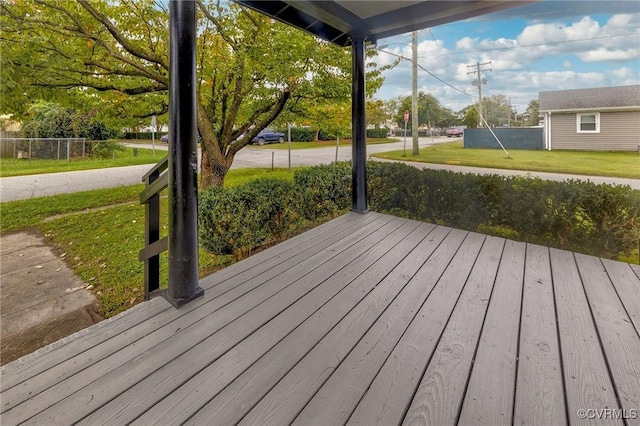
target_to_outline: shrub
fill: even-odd
[[[318,133],[318,140],[321,141],[336,140],[336,136],[334,133],[328,132],[324,130],[320,130]]]
[[[151,140],[153,135],[152,132],[125,132],[123,135],[123,139],[132,139]],[[163,136],[167,134],[167,132],[155,132],[155,139],[158,140]]]
[[[269,178],[258,179],[245,184],[229,188],[212,187],[201,192],[199,199],[199,236],[202,246],[209,251],[219,254],[233,254],[239,259],[250,254],[256,247],[274,241],[282,241],[302,227],[302,219],[311,220],[314,224],[323,218],[331,218],[348,209],[350,197],[350,168],[347,162],[336,165],[315,167],[296,172],[293,182]]]
[[[233,254],[239,259],[248,255],[257,247],[273,239],[278,240],[286,237],[291,226],[295,223],[297,216],[294,199],[293,186],[291,182],[276,179],[264,178],[231,188],[212,187],[201,192],[199,200],[199,239],[205,249],[220,254]]]
[[[116,152],[125,150],[125,146],[122,144],[112,140],[105,141],[101,141],[93,144],[92,151],[92,156],[94,157],[103,159],[112,158],[113,154]]]
[[[367,129],[366,132],[366,136],[369,138],[386,138],[389,131],[387,128],[381,128],[377,129]]]
[[[291,127],[291,140],[298,142],[312,142],[315,138],[315,130],[307,128],[301,127]],[[288,128],[282,128],[280,129],[276,129],[276,131],[283,133],[287,136]]]
[[[593,183],[580,181],[557,182],[521,177],[485,176],[428,170],[419,170],[408,165],[370,162],[368,167],[369,181],[369,201],[372,210],[452,226],[457,228],[483,232],[608,258],[615,258],[622,254],[628,254],[637,247],[640,236],[640,193],[627,186],[597,185]]]
[[[379,212],[585,253],[602,257],[615,258],[636,248],[640,237],[640,192],[624,186],[599,185],[579,181],[557,182],[522,177],[486,176],[419,169],[399,163],[368,162],[368,183],[370,208]],[[335,217],[349,208],[351,197],[351,164],[345,162],[327,166],[318,166],[296,171],[293,183],[270,179],[263,179],[230,189],[212,188],[203,192],[200,201],[200,238],[205,248],[220,254],[232,253],[241,258],[265,242],[282,240],[301,226],[301,218],[316,224],[322,219]]]
[[[58,104],[42,101],[36,101],[29,108],[28,118],[24,120],[21,131],[22,137],[37,138],[85,138],[91,140],[104,140],[116,137],[119,132],[117,129],[108,127],[105,123],[97,119],[93,113],[83,113],[77,110],[63,107]]]
[[[351,170],[350,163],[342,162],[328,166],[316,166],[298,171],[294,175],[295,189],[299,197],[299,206],[302,216],[315,224],[320,218],[333,217],[349,208],[350,204],[351,184]]]

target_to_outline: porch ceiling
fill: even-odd
[[[351,45],[350,37],[354,35],[365,35],[371,43],[375,43],[380,39],[412,31],[444,24],[527,4],[534,1],[490,1],[486,0],[462,1],[411,0],[393,1],[331,0],[322,1],[302,0],[277,0],[273,1],[255,0],[233,0],[239,3],[286,23],[311,33],[320,38],[342,46]]]

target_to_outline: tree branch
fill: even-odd
[[[269,110],[268,106],[256,112],[248,122],[249,123],[256,121],[256,125],[254,129],[246,135],[239,141],[230,145],[227,150],[227,160],[230,164],[232,162],[235,155],[238,151],[249,143],[258,133],[272,122],[281,112],[290,96],[290,92],[288,88],[281,93],[274,105]],[[261,120],[257,121],[258,116],[264,112],[268,113]]]
[[[141,59],[161,65],[163,68],[168,69],[168,63],[164,60],[165,59],[154,52],[146,51],[135,46],[120,33],[109,19],[109,18],[98,11],[86,0],[77,0],[97,21],[103,25],[120,45],[129,53]]]
[[[209,12],[201,0],[196,0],[196,3],[205,17],[212,23],[213,23],[217,30],[219,35],[231,46],[233,50],[237,50],[238,46],[236,42],[230,37],[226,33],[225,29],[221,25],[217,19]]]

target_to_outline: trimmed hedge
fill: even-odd
[[[233,254],[238,259],[248,256],[256,248],[267,243],[282,241],[306,226],[308,222],[315,224],[321,219],[332,218],[339,214],[346,212],[350,200],[349,195],[350,179],[346,178],[344,171],[348,166],[344,163],[336,168],[322,167],[314,167],[296,172],[293,182],[278,179],[266,178],[255,180],[243,185],[230,188],[213,187],[201,192],[199,200],[199,239],[205,249],[218,254]]]
[[[297,171],[294,176],[295,189],[299,199],[300,212],[304,218],[315,224],[321,219],[334,216],[350,207],[351,203],[351,168],[350,163],[340,162],[330,166],[317,166]]]
[[[291,140],[297,142],[310,142],[315,140],[316,131],[312,129],[301,127],[291,127]],[[285,126],[285,128],[274,129],[277,131],[285,134],[285,140],[288,130]]]
[[[336,135],[332,133],[324,131],[325,130],[320,130],[318,133],[318,139],[319,141],[336,140]],[[350,137],[351,135],[349,134],[348,136]]]
[[[370,209],[468,230],[494,234],[510,238],[613,259],[623,254],[629,255],[638,245],[640,237],[640,191],[636,191],[627,186],[618,186],[573,180],[565,182],[547,181],[516,176],[508,177],[493,175],[486,176],[429,170],[419,170],[408,165],[370,162],[368,166],[370,198]]]
[[[290,226],[297,221],[298,216],[292,183],[284,180],[266,178],[253,181],[246,184],[230,188],[213,187],[201,192],[199,199],[199,239],[204,248],[217,254],[234,254],[238,259],[249,255],[253,249],[273,239],[284,239],[288,234]]]
[[[488,176],[419,169],[399,163],[368,162],[369,201],[371,210],[498,236],[614,259],[637,248],[640,237],[640,193],[627,186],[598,185],[580,181],[557,182],[521,177]],[[351,203],[351,163],[339,163],[335,165],[313,167],[296,172],[293,183],[269,179],[258,180],[243,186],[228,189],[212,188],[202,193],[200,201],[200,240],[205,248],[220,254],[233,253],[240,257],[267,242],[281,240],[300,229],[308,222],[315,223],[347,211]]]
[[[123,135],[123,139],[132,139],[151,140],[152,138],[152,132],[125,132]],[[167,133],[165,132],[155,132],[155,138],[158,140]]]
[[[389,133],[389,129],[385,128],[381,128],[377,129],[367,129],[366,132],[366,137],[371,138],[386,138],[388,133]]]

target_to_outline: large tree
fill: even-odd
[[[538,99],[534,99],[529,102],[527,107],[525,113],[524,112],[525,125],[530,126],[538,126],[540,121],[539,114],[539,103]]]
[[[505,95],[498,94],[483,98],[483,110],[484,118],[490,127],[499,127],[507,124],[513,115],[513,111],[508,99]]]
[[[62,103],[89,97],[100,98],[106,111],[126,117],[167,113],[168,106],[168,13],[165,2],[150,0],[76,0],[26,0],[0,3],[2,94],[1,112],[21,113],[26,99],[55,99]],[[197,19],[198,36],[196,57],[198,77],[197,123],[202,143],[202,186],[221,185],[236,153],[285,109],[304,111],[306,102],[345,100],[350,95],[351,52],[318,40],[312,36],[226,1],[206,2],[198,0]],[[374,64],[370,69],[367,88],[370,94],[382,83]]]
[[[452,110],[441,105],[438,99],[432,95],[422,92],[418,92],[418,120],[420,126],[426,125],[430,127],[449,127],[457,124],[458,119]],[[411,96],[397,98],[397,107],[394,118],[397,123],[402,123],[403,119],[404,111],[411,111]]]

